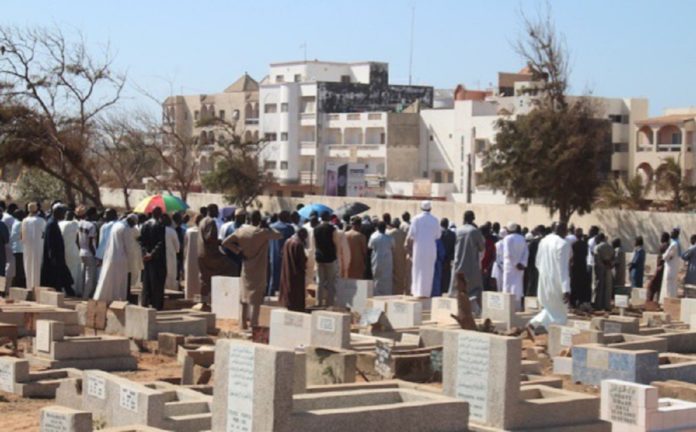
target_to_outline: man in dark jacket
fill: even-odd
[[[74,296],[74,292],[72,288],[73,280],[69,269],[65,260],[65,249],[62,234],[59,226],[59,222],[64,219],[66,211],[64,206],[59,204],[53,206],[53,212],[47,223],[45,232],[41,278],[42,285],[52,287],[64,292],[66,296]]]
[[[142,226],[140,240],[142,251],[144,264],[143,281],[143,288],[141,298],[141,306],[146,307],[151,306],[158,310],[163,309],[164,303],[164,288],[166,276],[165,227],[161,222],[162,210],[157,206],[152,213],[152,217]]]

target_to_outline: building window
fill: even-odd
[[[283,170],[287,170],[288,168],[288,162],[286,161],[281,161],[280,164],[280,169]]]
[[[225,112],[224,110],[220,110],[219,113],[219,117],[221,120],[225,120]]]
[[[672,133],[671,138],[671,144],[681,144],[681,132],[675,132],[677,133]]]
[[[281,103],[281,112],[288,112],[288,103]]]
[[[265,133],[264,136],[265,140],[269,142],[272,142],[277,140],[277,134],[275,133]]]
[[[350,75],[341,75],[340,81],[342,82],[340,83],[349,83],[351,82],[351,78]]]
[[[284,76],[282,75],[276,75],[275,80],[276,83],[283,83],[284,81]]]
[[[288,133],[286,132],[281,132],[281,139],[279,140],[284,141],[288,141]]]
[[[301,74],[295,74],[293,80],[294,78],[294,82],[301,82]]]
[[[614,143],[613,145],[615,154],[616,153],[623,153],[628,152],[628,148],[629,144],[624,142],[625,143]]]
[[[194,120],[198,121],[199,119],[199,112],[200,111],[196,110],[194,112]]]
[[[264,105],[264,113],[268,114],[271,113],[276,113],[277,111],[277,104],[271,103]]]
[[[430,135],[429,138],[430,142],[433,142],[434,140],[434,139],[433,135]]]
[[[442,183],[442,172],[440,171],[434,171],[434,183]]]
[[[478,153],[482,153],[484,152],[486,148],[486,144],[487,144],[485,139],[476,139],[475,142],[475,152]]]
[[[264,170],[275,170],[276,168],[276,161],[266,160],[264,163]]]

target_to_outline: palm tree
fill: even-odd
[[[664,193],[671,194],[672,208],[678,210],[682,208],[682,193],[687,180],[682,178],[681,169],[678,159],[675,160],[673,157],[667,157],[663,159],[663,163],[659,166],[655,172],[656,184],[656,191]]]
[[[649,202],[646,198],[652,186],[652,182],[649,180],[644,183],[642,176],[636,175],[627,182],[621,178],[613,178],[609,180],[599,189],[597,201],[598,206],[605,208],[612,208],[640,210],[647,210]]]

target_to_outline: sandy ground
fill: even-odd
[[[39,411],[42,407],[54,404],[55,400],[45,399],[26,399],[0,391],[0,432],[39,432]],[[116,374],[140,382],[176,379],[180,378],[181,372],[181,366],[176,362],[176,358],[157,354],[157,342],[149,342],[144,345],[145,351],[135,354],[138,359],[138,370],[130,372],[116,372]],[[593,394],[598,394],[598,389],[593,386],[582,385],[573,383],[571,379],[567,377],[563,379],[563,387],[569,390]],[[217,326],[220,330],[220,336],[225,337],[238,331],[237,322],[230,320],[218,320]],[[523,348],[546,345],[546,335],[537,336],[535,343],[525,338],[523,342]],[[30,350],[30,338],[25,338],[20,341],[20,351]],[[550,368],[544,368],[544,374],[550,374]],[[430,383],[436,387],[440,387],[440,383]],[[363,381],[359,376],[357,381]]]

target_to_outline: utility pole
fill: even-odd
[[[409,77],[408,84],[411,85],[412,83],[412,67],[413,61],[414,39],[415,16],[415,6],[412,6],[411,29],[410,40],[409,63]]]

